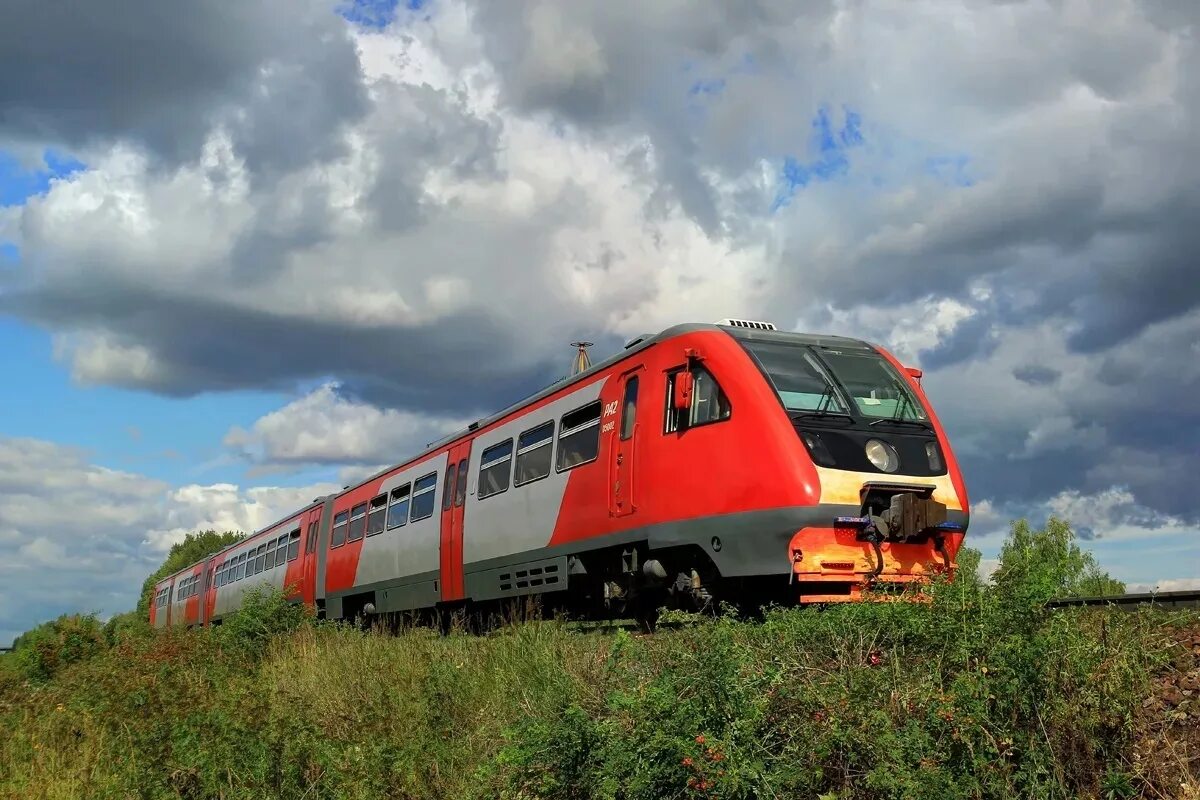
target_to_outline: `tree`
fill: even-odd
[[[1004,601],[1027,608],[1041,605],[1056,597],[1123,594],[1126,586],[1101,570],[1093,555],[1077,546],[1075,533],[1067,522],[1051,516],[1043,530],[1033,530],[1025,520],[1015,521],[1000,553],[999,564],[992,578],[998,595]]]
[[[164,563],[144,581],[136,612],[141,616],[147,615],[155,584],[164,578],[219,551],[224,548],[245,538],[245,533],[229,531],[218,533],[212,529],[200,532],[187,534],[184,540],[173,545]]]

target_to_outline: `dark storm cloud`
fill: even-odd
[[[252,166],[288,167],[330,152],[340,144],[334,134],[339,125],[362,114],[367,106],[354,47],[331,3],[318,0],[268,0],[250,3],[164,3],[153,0],[119,0],[103,3],[67,3],[39,0],[8,0],[0,23],[0,140],[80,148],[131,140],[170,162],[194,158],[214,124],[226,124]]]
[[[289,390],[298,382],[320,375],[339,375],[349,395],[383,406],[447,413],[503,407],[561,375],[553,364],[521,363],[522,333],[479,314],[450,315],[431,324],[405,328],[327,322],[239,308],[234,305],[149,291],[143,286],[107,282],[104,286],[81,284],[26,298],[0,295],[0,310],[14,302],[46,325],[79,329],[97,325],[115,334],[119,343],[151,343],[155,361],[164,365],[163,371],[129,380],[127,386],[182,397],[205,391],[260,387]]]
[[[1018,366],[1012,372],[1013,376],[1023,382],[1033,386],[1044,386],[1052,384],[1060,377],[1061,373],[1053,368],[1035,364]]]

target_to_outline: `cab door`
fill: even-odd
[[[463,529],[469,467],[470,440],[451,447],[449,454],[447,471],[443,482],[440,543],[441,598],[444,603],[464,598],[463,561]]]
[[[608,449],[611,454],[610,473],[610,516],[620,517],[632,514],[636,509],[635,491],[636,483],[636,457],[639,428],[637,417],[638,396],[640,380],[643,371],[641,366],[622,375],[621,381],[622,397],[618,425],[610,434],[613,446]]]

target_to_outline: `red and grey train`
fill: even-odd
[[[529,599],[586,616],[653,616],[661,606],[697,608],[722,600],[745,606],[858,600],[866,587],[927,582],[937,572],[951,572],[969,522],[968,494],[947,437],[920,384],[920,370],[904,367],[884,348],[856,339],[779,331],[769,323],[725,319],[718,324],[685,324],[632,340],[617,354],[427,448],[424,452],[339,493],[321,497],[276,523],[158,583],[149,614],[154,626],[218,624],[252,587],[271,584],[330,619],[358,619],[399,612],[426,613]]]

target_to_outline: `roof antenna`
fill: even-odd
[[[584,341],[571,342],[571,346],[576,347],[578,351],[572,365],[572,376],[582,373],[591,367],[591,361],[586,349],[595,343]]]

